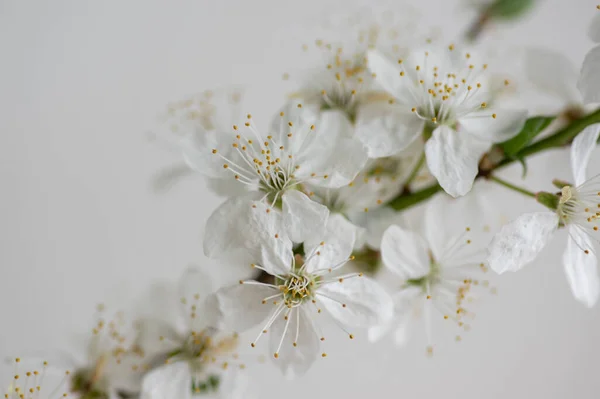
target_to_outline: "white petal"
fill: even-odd
[[[577,86],[584,99],[584,104],[596,103],[600,103],[600,46],[597,46],[588,52],[584,60]]]
[[[593,249],[593,245],[588,235],[578,227],[574,226],[569,228],[569,237],[567,242],[567,246],[563,255],[563,262],[568,282],[575,298],[588,307],[592,307],[596,304],[600,291],[600,283],[598,275],[598,264],[597,257]],[[587,255],[584,250],[588,251]]]
[[[185,298],[186,302],[182,309],[188,317],[189,311],[191,305],[197,306],[195,312],[197,316],[193,318],[189,318],[191,331],[201,331],[210,326],[216,327],[216,312],[207,306],[206,300],[213,292],[213,284],[209,272],[198,267],[188,267],[179,280],[179,291],[180,295],[178,299]]]
[[[319,117],[318,107],[307,104],[298,107],[299,101],[290,99],[273,119],[271,123],[270,135],[273,137],[273,141],[285,146],[287,150],[296,155],[302,154],[303,149],[311,149],[319,146],[319,136],[315,135],[316,131],[311,130],[311,125],[319,126],[318,115]],[[293,133],[295,138],[288,140],[288,133]]]
[[[303,242],[309,238],[321,232],[325,227],[329,213],[328,208],[312,200],[305,194],[297,190],[289,190],[282,196],[283,210],[283,217],[284,229],[291,240],[298,243]]]
[[[496,234],[489,247],[489,253],[488,262],[491,268],[498,273],[503,273],[507,271],[517,271],[527,264],[533,261],[550,240],[558,225],[558,216],[552,212],[540,212],[523,214],[515,220],[507,224]]]
[[[343,325],[351,327],[367,327],[378,324],[384,323],[392,318],[394,306],[391,298],[381,286],[367,277],[363,276],[361,277],[354,277],[345,279],[341,282],[337,281],[330,283],[324,285],[317,290],[317,298],[331,314],[335,318]],[[346,304],[345,308],[342,304]]]
[[[394,340],[397,346],[401,346],[405,344],[407,340],[408,330],[409,325],[413,316],[414,305],[419,296],[423,296],[423,291],[418,287],[410,286],[395,294],[392,298],[394,305],[394,314],[392,320],[378,326],[373,327],[369,329],[369,338],[372,342],[381,338],[393,329],[394,331]]]
[[[395,225],[393,225],[386,230],[383,236],[381,246],[381,252],[382,260],[385,266],[404,280],[421,278],[429,273],[429,266],[430,262],[427,245],[423,239],[417,234]]]
[[[333,188],[338,188],[346,185],[353,181],[365,165],[368,159],[367,150],[357,138],[348,138],[340,137],[335,141],[335,146],[331,146],[331,150],[326,152],[324,151],[309,153],[306,155],[314,157],[314,160],[319,160],[318,164],[313,161],[313,165],[305,165],[300,162],[300,168],[297,173],[298,177],[305,176],[307,179],[309,176],[303,173],[309,171],[316,173],[319,177],[311,180],[311,183],[319,186]],[[328,134],[324,132],[320,134]]]
[[[388,228],[393,224],[402,225],[404,218],[403,214],[389,207],[385,207],[368,213],[368,217],[366,225],[366,240],[368,245],[373,249],[380,249],[381,247],[383,235]]]
[[[493,204],[493,200],[486,195],[489,188],[484,184],[477,184],[468,195],[455,199],[444,193],[440,193],[430,200],[425,209],[424,216],[424,230],[426,239],[435,259],[440,261],[448,256],[449,252],[452,251],[451,259],[464,259],[465,252],[476,254],[478,250],[487,248],[492,237],[487,231],[493,223],[489,215],[495,215],[497,211]],[[463,252],[456,244],[459,239],[470,240],[472,245],[462,246]],[[471,232],[466,236],[467,228]],[[479,254],[482,258],[483,261],[484,254]]]
[[[596,43],[600,43],[600,13],[596,12],[593,18],[589,28],[588,35],[589,38]]]
[[[249,237],[246,246],[252,254],[256,254],[257,263],[271,274],[284,274],[288,272],[292,265],[293,254],[291,241],[287,235],[283,220],[283,215],[278,211],[263,203],[254,203],[250,211],[250,220],[246,226],[240,228],[246,230],[246,235]]]
[[[204,243],[205,256],[216,258],[222,258],[235,254],[239,254],[240,249],[244,249],[251,262],[259,264],[272,274],[288,272],[293,257],[292,248],[292,243],[285,233],[283,225],[283,218],[280,212],[261,202],[253,202],[252,198],[248,195],[243,197],[231,198],[217,208],[209,218],[206,225]]]
[[[317,123],[318,129],[324,133],[329,135],[333,134],[337,136],[351,138],[354,133],[354,129],[353,125],[345,111],[338,109],[330,109],[326,110],[323,110]]]
[[[368,68],[375,76],[376,82],[390,94],[405,103],[409,101],[407,85],[411,82],[408,77],[401,77],[400,74],[401,70],[391,61],[380,52],[376,50],[371,50],[367,52],[368,62]]]
[[[278,290],[266,286],[247,283],[249,284],[236,284],[228,287],[224,287],[217,291],[214,295],[220,318],[223,326],[236,332],[242,332],[264,321],[270,315],[273,310],[272,302],[262,303],[263,299],[278,293]]]
[[[586,128],[580,133],[576,137],[573,141],[571,148],[571,165],[573,173],[575,186],[578,186],[582,184],[586,181],[586,169],[592,153],[596,147],[600,132],[600,124],[594,124]]]
[[[483,141],[498,143],[511,139],[521,131],[527,119],[527,110],[500,109],[492,108],[483,111],[473,112],[458,120],[458,129],[459,133],[465,132]],[[496,118],[491,117],[495,114]]]
[[[405,149],[419,137],[423,130],[424,122],[420,119],[407,108],[398,105],[382,104],[372,104],[360,107],[358,111],[356,126],[356,134],[358,138],[367,148],[369,157],[376,158],[393,155]]]
[[[278,366],[286,377],[290,378],[303,375],[309,369],[320,354],[320,338],[317,334],[313,322],[309,313],[311,309],[305,309],[303,305],[292,309],[288,317],[287,331],[285,330],[286,324],[283,312],[273,324],[270,329],[269,347],[271,352],[271,356],[278,351],[278,358],[274,359],[275,364]],[[278,347],[281,341],[281,348]]]
[[[454,197],[462,196],[469,192],[472,186],[474,179],[478,172],[478,164],[481,157],[490,147],[489,142],[485,142],[477,139],[471,135],[459,133],[446,126],[440,126],[434,131],[432,137],[426,142],[425,149],[427,160],[427,164],[431,173],[436,177],[439,183],[446,192]]]
[[[182,139],[180,143],[181,149],[185,162],[191,169],[204,174],[209,177],[218,178],[223,178],[227,177],[228,172],[222,167],[223,161],[218,155],[212,153],[213,149],[222,148],[227,152],[222,155],[231,155],[231,151],[225,149],[225,143],[220,141],[230,140],[234,139],[227,134],[223,135],[215,131],[208,131],[200,130],[189,135]]]
[[[244,228],[249,222],[250,212],[253,201],[256,197],[256,193],[252,193],[246,196],[230,198],[219,206],[211,215],[207,220],[203,244],[205,255],[210,258],[221,258],[229,252],[237,248],[245,247],[252,236],[248,234],[248,229]]]
[[[566,104],[576,104],[581,101],[580,96],[576,89],[578,72],[569,59],[562,54],[549,49],[534,47],[525,49],[525,70],[528,81],[537,87],[541,91],[548,93],[557,97]]]
[[[192,393],[191,386],[192,380],[190,370],[187,362],[178,362],[162,366],[149,372],[143,380],[141,396],[142,399],[192,399]]]
[[[340,214],[335,213],[330,215],[325,228],[321,233],[310,238],[304,242],[304,250],[307,257],[311,256],[306,266],[307,273],[313,272],[316,270],[326,270],[348,260],[352,252],[356,238],[356,227]]]

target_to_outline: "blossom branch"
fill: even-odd
[[[524,188],[515,185],[507,181],[495,176],[489,176],[489,179],[509,189],[527,196],[535,198],[536,194]]]
[[[546,138],[531,144],[519,151],[515,157],[509,157],[505,156],[501,161],[494,165],[487,167],[486,170],[481,170],[476,179],[483,177],[489,178],[491,172],[538,153],[549,149],[561,147],[570,143],[575,136],[588,126],[596,123],[600,123],[600,109],[599,109],[571,123],[552,135]],[[403,210],[418,204],[426,200],[443,189],[437,183],[423,189],[408,194],[404,193],[391,200],[388,205],[397,210]]]

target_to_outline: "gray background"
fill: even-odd
[[[206,263],[202,256],[201,241],[204,222],[220,200],[208,192],[201,177],[191,177],[165,195],[153,195],[149,180],[160,168],[175,163],[177,157],[147,140],[146,134],[167,102],[206,89],[236,83],[248,84],[249,110],[266,122],[283,98],[279,77],[301,57],[296,47],[286,46],[286,35],[297,35],[290,25],[313,24],[321,11],[347,11],[346,2],[322,1],[241,0],[172,2],[132,1],[0,1],[0,179],[1,185],[0,206],[0,356],[44,354],[67,343],[74,332],[87,330],[95,304],[135,292],[157,278],[175,279],[188,263]],[[433,358],[426,358],[420,337],[407,348],[396,350],[389,341],[367,346],[362,333],[354,343],[332,332],[327,348],[330,357],[319,361],[304,378],[288,384],[271,365],[254,364],[250,367],[262,391],[260,398],[346,397],[553,398],[597,398],[599,389],[600,321],[597,308],[589,310],[574,301],[568,288],[559,262],[565,239],[563,231],[533,265],[521,272],[494,279],[500,295],[482,298],[472,330],[456,345],[453,331],[436,330],[439,349]],[[584,34],[597,4],[591,0],[546,0],[518,26],[496,28],[495,36],[506,44],[539,44],[564,52],[578,66],[591,45]],[[445,32],[460,32],[470,16],[456,0],[421,0],[415,4],[427,20],[444,25]],[[534,160],[529,180],[531,189],[548,189],[549,177],[569,178],[568,153],[558,151]],[[542,209],[513,194],[499,191],[499,199],[518,209]],[[594,174],[600,171],[599,152],[595,151]],[[398,2],[395,11],[401,13],[404,6]],[[299,37],[289,37],[290,42],[300,43]],[[506,172],[516,178],[519,169]],[[304,31],[307,42],[314,38]]]

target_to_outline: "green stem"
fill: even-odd
[[[507,166],[518,160],[523,159],[546,150],[561,147],[567,144],[579,133],[584,129],[589,126],[596,123],[600,123],[600,108],[594,112],[574,121],[549,137],[529,145],[523,149],[514,157],[510,158],[506,157],[490,169],[478,174],[477,178],[489,176],[492,171]],[[443,189],[436,183],[422,189],[408,194],[401,194],[390,201],[388,205],[399,211],[416,205],[428,199]]]
[[[405,187],[408,188],[410,184],[414,181],[425,162],[426,159],[425,152],[423,152],[408,177],[404,184]]]
[[[488,178],[493,181],[507,188],[525,195],[528,196],[535,198],[536,194],[526,189],[517,186],[502,179],[495,176],[489,176]]]
[[[600,109],[594,112],[574,121],[556,133],[546,138],[536,142],[524,148],[512,159],[506,158],[499,163],[497,167],[502,167],[511,163],[519,159],[522,159],[545,150],[564,146],[570,142],[580,132],[590,125],[597,123],[600,123]]]

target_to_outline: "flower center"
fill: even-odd
[[[405,283],[409,286],[414,286],[419,287],[425,292],[433,286],[441,281],[441,268],[439,264],[434,261],[432,257],[431,258],[430,269],[428,274],[422,277],[414,279],[408,279]]]
[[[311,300],[313,299],[317,281],[315,277],[308,274],[300,273],[299,274],[291,275],[278,287],[283,294],[283,298],[284,302],[289,308],[299,306],[307,300]]]

